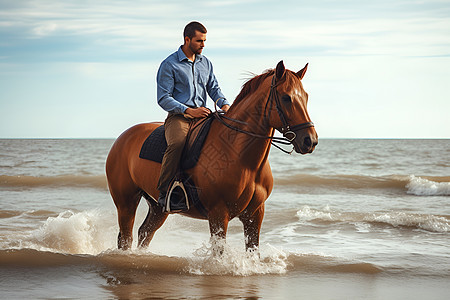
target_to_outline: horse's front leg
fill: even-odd
[[[226,209],[217,209],[209,212],[208,216],[211,238],[214,253],[218,254],[222,254],[224,250],[224,244],[226,240],[227,228],[228,228],[229,218],[228,214],[226,213]]]
[[[244,232],[246,247],[247,251],[257,250],[259,246],[259,238],[261,225],[263,220],[265,207],[263,202],[263,204],[256,209],[256,210],[251,213],[247,211],[242,214],[239,218],[243,224],[244,228]]]

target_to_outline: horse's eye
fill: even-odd
[[[291,97],[288,95],[283,95],[282,98],[283,101],[287,103],[290,103],[291,101]]]

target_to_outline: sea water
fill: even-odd
[[[0,291],[2,298],[211,298],[277,298],[334,299],[364,298],[369,299],[441,299],[450,294],[450,150],[450,140],[321,139],[313,155],[287,155],[273,148],[269,157],[275,181],[273,191],[266,203],[266,212],[261,231],[260,249],[258,253],[246,253],[242,225],[238,220],[231,220],[223,255],[214,255],[207,222],[172,214],[157,233],[147,249],[138,249],[135,241],[131,250],[124,252],[116,249],[118,229],[116,210],[108,191],[104,169],[106,156],[114,140],[84,140],[13,139],[0,141]],[[143,200],[138,209],[134,237],[147,212],[147,204]]]

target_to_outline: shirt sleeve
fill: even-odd
[[[173,69],[170,63],[163,61],[161,64],[157,74],[157,102],[164,110],[168,112],[179,113],[184,113],[188,107],[175,99],[173,96],[173,93],[175,84],[175,80],[174,76]]]

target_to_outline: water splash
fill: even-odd
[[[420,196],[450,196],[450,182],[436,182],[412,175],[409,178],[409,182],[406,186],[408,189],[407,193]]]
[[[75,254],[88,254],[95,255],[115,246],[116,226],[116,218],[112,212],[106,213],[98,209],[95,209],[76,213],[69,210],[61,213],[56,217],[49,217],[38,229],[34,230],[22,237],[16,237],[16,244],[20,245],[12,248],[25,248],[62,253]]]
[[[287,271],[288,263],[287,254],[269,245],[266,246],[264,253],[257,251],[245,251],[242,247],[235,248],[227,244],[224,240],[212,239],[210,244],[205,244],[194,252],[194,256],[189,259],[189,265],[187,271],[192,274],[201,275],[225,275],[246,276],[262,274],[283,274]]]

